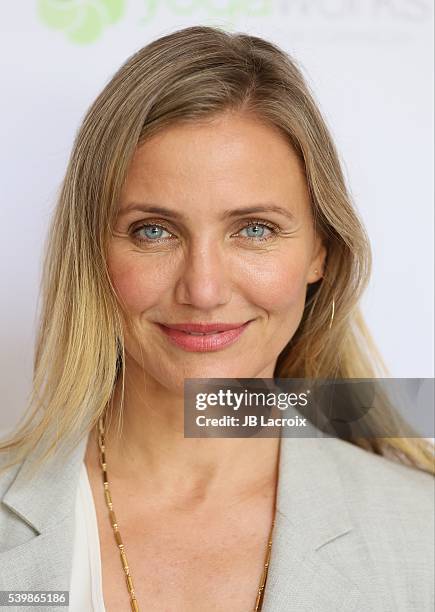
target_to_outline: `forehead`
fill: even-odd
[[[246,167],[253,165],[256,171],[264,173],[274,167],[276,172],[282,169],[285,173],[302,169],[300,161],[290,145],[288,139],[277,127],[266,124],[251,116],[235,115],[229,113],[207,121],[179,123],[164,129],[136,149],[130,168],[129,178],[133,179],[148,169],[158,170],[167,174],[194,171],[207,170],[210,180],[221,176],[222,172],[246,171]]]
[[[121,206],[128,200],[149,199],[165,199],[167,204],[205,201],[211,204],[224,206],[247,200],[292,198],[298,200],[306,198],[307,190],[303,165],[291,146],[287,137],[277,128],[260,121],[254,117],[227,113],[206,121],[175,124],[154,135],[137,148],[131,162],[122,193]]]

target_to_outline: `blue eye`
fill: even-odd
[[[257,238],[261,240],[266,240],[269,236],[264,237],[265,229],[273,234],[274,232],[273,228],[263,223],[253,223],[248,225],[240,231],[247,230],[248,234],[247,238]]]
[[[161,226],[157,224],[144,224],[135,230],[134,234],[137,240],[141,241],[148,240],[156,242],[163,238],[162,233],[164,232],[169,233],[166,229]],[[144,231],[145,238],[139,237],[139,232]]]

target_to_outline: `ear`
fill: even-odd
[[[307,284],[316,282],[322,278],[323,274],[323,270],[327,253],[327,249],[320,236],[317,235],[315,241],[313,249],[313,255],[308,271],[307,280]]]

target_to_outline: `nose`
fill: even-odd
[[[225,261],[224,249],[211,240],[204,244],[192,245],[185,255],[179,276],[176,283],[175,292],[176,301],[180,304],[190,305],[198,309],[209,310],[228,303],[231,298],[231,287],[229,262]]]

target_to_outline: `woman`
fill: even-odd
[[[433,598],[433,463],[430,443],[414,437],[358,440],[262,437],[236,438],[185,438],[183,432],[183,391],[185,378],[329,378],[376,377],[387,372],[364,324],[358,305],[371,272],[369,242],[349,198],[332,139],[296,64],[276,46],[260,38],[209,27],[190,27],[159,38],[132,56],[107,85],[88,112],[76,138],[52,224],[44,270],[42,307],[30,414],[12,439],[3,443],[1,484],[1,590],[70,591],[70,610],[214,610],[283,612],[289,610],[432,610]],[[387,427],[387,404],[378,425]]]

